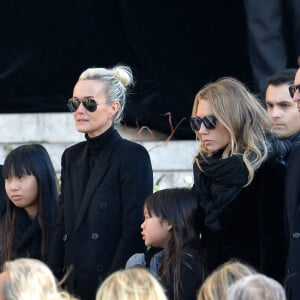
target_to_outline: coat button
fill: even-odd
[[[101,265],[97,265],[96,268],[97,271],[101,273],[102,271],[103,273],[103,266]]]
[[[298,232],[296,232],[292,234],[293,238],[297,238],[296,239],[300,238],[300,233]]]
[[[63,239],[63,241],[67,241],[68,239],[68,234],[64,234]]]
[[[99,208],[102,210],[106,210],[108,206],[106,202],[100,202],[99,204]]]
[[[97,233],[92,233],[91,236],[92,239],[95,240],[99,239],[99,234]]]

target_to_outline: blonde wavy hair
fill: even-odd
[[[107,98],[107,103],[112,103],[115,101],[119,102],[120,107],[114,118],[114,123],[119,123],[122,119],[124,109],[126,102],[126,96],[128,87],[134,84],[132,71],[130,67],[123,65],[118,65],[112,68],[89,68],[84,71],[79,77],[78,81],[85,80],[99,80],[107,84],[106,85],[105,94]]]
[[[217,119],[228,131],[230,135],[230,142],[224,150],[222,158],[227,158],[234,155],[241,155],[249,173],[247,185],[251,183],[254,177],[254,172],[263,162],[267,158],[269,145],[266,138],[266,134],[271,132],[271,124],[266,111],[255,96],[238,80],[230,77],[224,77],[214,82],[206,85],[196,94],[192,110],[192,117],[196,117],[198,105],[200,101],[208,101],[213,113]],[[202,156],[212,154],[207,152],[204,145],[201,142],[198,154]],[[197,166],[201,169],[200,162],[196,159]],[[196,132],[196,137],[200,138],[199,132]]]
[[[117,271],[109,276],[100,286],[97,292],[96,296],[96,300],[105,300],[109,299],[120,300],[167,300],[167,298],[162,287],[158,281],[150,272],[145,269],[136,267]]]
[[[197,296],[197,300],[222,300],[226,299],[226,297],[229,287],[238,280],[243,277],[257,273],[254,268],[246,264],[244,264],[238,261],[230,261],[221,265],[208,277],[206,279],[200,289]]]
[[[7,278],[3,285],[3,295],[5,300],[76,300],[76,298],[72,296],[65,291],[59,289],[55,278],[53,274],[46,264],[36,259],[26,258],[20,258],[14,260],[5,262],[4,267],[4,272],[7,272]]]

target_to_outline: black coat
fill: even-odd
[[[207,227],[203,227],[203,242],[207,252],[207,264],[209,272],[213,271],[216,267],[232,258],[236,258],[253,266],[259,271],[278,280],[282,281],[284,276],[284,268],[286,252],[286,248],[284,235],[283,212],[284,183],[285,169],[284,165],[276,159],[269,159],[256,172],[254,179],[250,185],[242,189],[238,196],[227,206],[223,209],[219,219],[221,225],[221,229],[214,232]],[[197,186],[197,175],[195,178],[195,186]],[[199,169],[194,167],[194,171]]]
[[[69,291],[78,295],[84,300],[94,299],[99,284],[111,273],[125,266],[127,259],[137,251],[143,252],[145,247],[140,235],[140,226],[143,220],[143,208],[144,200],[153,192],[153,176],[150,158],[145,148],[138,144],[121,138],[115,130],[113,135],[97,159],[88,179],[87,176],[89,163],[87,142],[82,142],[67,149],[63,154],[62,161],[61,192],[62,208],[55,234],[50,265],[57,276],[61,275],[62,268],[65,272],[72,265],[73,270],[67,280],[65,286]]]
[[[5,200],[6,195],[5,188],[5,184],[2,172],[3,172],[3,165],[0,165],[0,216],[2,216],[4,214],[6,206],[6,198]]]
[[[289,231],[289,253],[287,263],[287,270],[286,287],[288,299],[292,300],[296,300],[300,299],[300,146],[294,150],[289,159],[288,163],[288,167],[286,177],[286,192],[285,197]]]

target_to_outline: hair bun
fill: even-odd
[[[133,85],[133,77],[131,69],[127,66],[120,65],[115,67],[112,70],[115,77],[119,80],[121,84],[125,87],[132,85]]]

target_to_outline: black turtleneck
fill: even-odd
[[[86,133],[85,137],[87,141],[88,148],[88,152],[90,164],[89,169],[89,174],[95,164],[96,159],[100,156],[102,151],[108,143],[112,140],[115,130],[113,126],[111,126],[108,130],[96,137],[92,138],[90,138]]]

